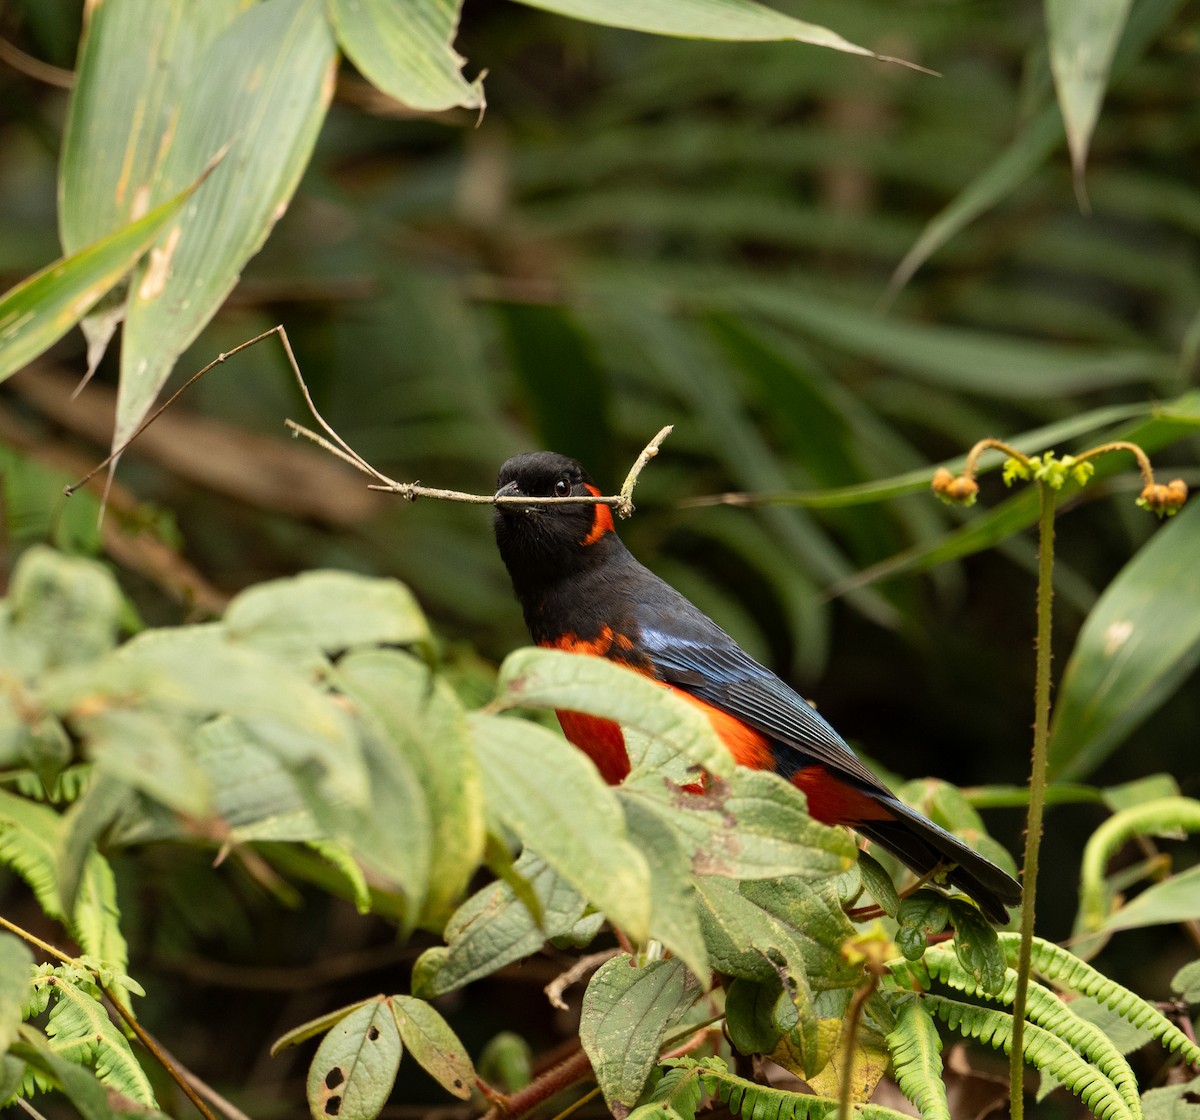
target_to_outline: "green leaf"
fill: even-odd
[[[1194,866],[1147,887],[1130,902],[1123,905],[1105,918],[1100,928],[1104,932],[1142,928],[1153,925],[1167,925],[1200,919],[1200,866]]]
[[[701,920],[712,966],[719,972],[760,981],[780,975],[780,970],[804,983],[806,976],[819,977],[823,986],[834,987],[853,984],[859,973],[844,959],[840,948],[854,932],[840,907],[835,890],[830,883],[817,887],[792,879],[738,884],[722,877],[706,876],[697,878]]]
[[[31,991],[31,973],[34,963],[33,955],[22,940],[4,931],[0,936],[0,1053],[6,1052],[17,1035],[23,1016],[23,1009]],[[5,1099],[0,1094],[0,1104]]]
[[[113,656],[113,669],[128,673],[125,690],[145,703],[204,716],[219,714],[236,717],[249,737],[274,751],[287,767],[297,769],[315,763],[325,775],[329,791],[353,804],[366,805],[371,789],[351,719],[333,699],[314,685],[303,671],[263,652],[228,641],[223,626],[210,624],[145,631],[127,643]]]
[[[59,1056],[40,1033],[25,1027],[21,1032],[21,1040],[13,1044],[11,1053],[44,1075],[50,1083],[58,1087],[84,1120],[118,1120],[118,1114],[110,1104],[108,1092],[92,1073],[78,1064]]]
[[[647,938],[650,916],[649,873],[645,858],[628,840],[623,816],[614,791],[606,785],[587,758],[563,739],[528,721],[475,714],[470,719],[489,810],[528,846],[638,943]]]
[[[726,987],[725,1012],[725,1028],[731,1043],[742,1055],[769,1054],[776,1048],[783,1030],[776,1015],[777,1004],[784,994],[782,983],[778,976],[773,976],[763,982],[737,977]]]
[[[249,6],[193,60],[164,159],[151,189],[155,196],[173,192],[196,177],[219,153],[225,153],[208,182],[132,278],[127,307],[114,447],[125,441],[146,414],[179,355],[205,325],[234,286],[246,261],[259,249],[289,201],[309,157],[332,93],[336,49],[321,0],[275,0]]]
[[[307,1093],[312,1120],[327,1120],[335,1116],[342,1120],[374,1120],[385,1104],[394,1084],[403,1049],[396,1023],[386,999],[378,997],[344,1017],[331,1029],[318,1048],[308,1071]]]
[[[698,992],[681,960],[655,960],[638,967],[630,955],[623,953],[607,961],[591,979],[583,999],[579,1036],[610,1110],[627,1111],[637,1102],[657,1061],[664,1033],[693,1003]]]
[[[645,809],[656,814],[687,842],[694,873],[746,879],[767,879],[794,876],[813,881],[828,878],[849,870],[854,864],[857,848],[846,830],[827,827],[809,817],[796,788],[770,772],[738,768],[727,781],[712,780],[702,795],[664,785],[661,778],[627,779],[625,795],[628,802],[636,797]]]
[[[909,961],[919,960],[925,950],[929,937],[940,933],[950,921],[950,900],[936,891],[922,888],[902,901],[897,914],[898,927],[895,942]]]
[[[694,764],[717,776],[727,777],[735,770],[732,758],[701,711],[648,678],[604,659],[552,650],[527,648],[515,651],[504,660],[499,673],[497,705],[502,707],[525,706],[575,711],[605,717],[665,741]]]
[[[1077,780],[1091,772],[1140,723],[1172,695],[1200,661],[1200,567],[1193,562],[1200,549],[1200,502],[1194,503],[1157,531],[1107,588],[1082,628],[1058,689],[1049,748],[1050,772],[1055,779]]]
[[[903,370],[927,384],[989,396],[1057,397],[1063,394],[1104,385],[1151,380],[1171,367],[1172,359],[1167,353],[1144,350],[1085,349],[1079,346],[1032,341],[980,330],[905,320],[808,291],[784,293],[777,288],[760,285],[741,288],[733,297],[741,304],[790,325],[845,352],[879,361],[894,369]]]
[[[532,852],[525,850],[513,866],[514,873],[524,879],[541,912],[536,917],[508,882],[494,882],[473,895],[450,918],[443,933],[448,946],[427,950],[414,965],[412,985],[414,993],[429,998],[451,991],[538,951],[548,939],[569,935],[585,913],[585,898]]]
[[[184,208],[206,174],[201,167],[195,180],[139,219],[117,229],[75,253],[43,269],[0,296],[0,380],[8,377],[45,351],[87,313],[103,295],[131,270]]]
[[[1108,79],[1109,70],[1129,14],[1132,0],[1092,0],[1084,5],[1067,0],[1046,0],[1045,11],[1048,35],[1050,62],[1076,175],[1082,174],[1086,161],[1088,147],[1099,113]]]
[[[527,5],[598,24],[658,34],[701,39],[748,41],[792,40],[854,54],[877,58],[874,52],[850,42],[827,28],[791,17],[751,0],[574,0],[519,0]]]
[[[364,1006],[377,1004],[379,997],[372,997],[347,1006],[341,1007],[291,1029],[277,1039],[271,1046],[270,1053],[272,1058],[285,1049],[327,1032],[333,1026],[352,1012]]]
[[[1172,990],[1178,993],[1182,999],[1189,1003],[1200,1003],[1200,959],[1181,968],[1173,978],[1171,984]]]
[[[697,899],[692,880],[692,854],[667,824],[623,789],[618,795],[623,805],[630,838],[645,857],[650,873],[651,915],[650,934],[678,956],[707,987],[709,973],[708,957],[697,911]]]
[[[62,902],[66,913],[72,915],[83,875],[96,838],[131,801],[131,793],[126,785],[104,774],[94,774],[82,796],[75,800],[62,818],[62,837],[56,870]]]
[[[410,590],[397,581],[338,571],[311,571],[291,578],[260,582],[231,600],[223,620],[229,639],[284,658],[305,662],[316,653],[335,655],[358,646],[382,644],[402,645],[427,644],[430,639],[428,624]]]
[[[378,722],[382,736],[406,757],[423,790],[431,822],[429,883],[425,908],[428,919],[441,921],[462,895],[479,864],[484,848],[484,801],[481,780],[465,712],[450,687],[416,659],[396,651],[371,650],[351,653],[337,664],[336,683],[360,708],[362,718]]]
[[[900,900],[892,878],[878,861],[868,853],[860,851],[857,858],[857,865],[863,886],[889,917],[896,917],[900,904]]]
[[[951,1120],[941,1057],[942,1043],[932,1016],[920,1000],[910,996],[903,1000],[896,1014],[896,1025],[886,1038],[892,1056],[894,1076],[903,1094],[916,1105],[925,1120]]]
[[[1188,1082],[1150,1090],[1143,1095],[1142,1100],[1144,1120],[1200,1120],[1200,1076]]]
[[[10,612],[7,632],[0,636],[0,648],[9,667],[32,677],[58,667],[85,664],[107,652],[115,645],[121,606],[121,593],[109,570],[94,560],[68,556],[45,546],[33,546],[24,553],[12,572],[8,600]]]
[[[994,994],[1000,991],[1006,977],[1006,963],[995,928],[976,908],[963,900],[949,898],[950,917],[955,929],[954,947],[959,961],[963,967],[974,979],[980,991],[986,994]]]
[[[469,84],[461,74],[464,61],[452,47],[462,0],[410,0],[403,7],[388,0],[330,0],[330,15],[343,50],[358,69],[375,87],[404,104],[419,110],[438,111],[456,107],[483,108],[482,76]]]
[[[414,1059],[444,1088],[453,1095],[464,1100],[469,1099],[475,1083],[475,1072],[471,1060],[461,1042],[442,1016],[428,1002],[408,996],[396,995],[389,1000],[402,1042]]]

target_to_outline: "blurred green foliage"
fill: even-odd
[[[332,103],[293,201],[237,288],[176,364],[186,374],[277,321],[285,324],[319,408],[351,444],[392,477],[486,492],[507,455],[538,445],[578,456],[613,489],[647,438],[668,421],[677,429],[637,488],[638,515],[622,529],[635,552],[818,701],[825,716],[894,773],[978,784],[1023,781],[1031,703],[1032,501],[985,478],[982,508],[966,515],[927,500],[918,477],[985,435],[1028,436],[1024,449],[1075,451],[1113,433],[1146,440],[1161,471],[1198,483],[1195,383],[1200,342],[1200,196],[1195,173],[1197,31],[1179,0],[1136,0],[1119,46],[1079,196],[1068,158],[1040,6],[828,0],[774,5],[941,76],[791,43],[696,43],[589,26],[510,4],[467,0],[455,44],[471,81],[486,67],[486,111],[413,112],[384,97],[343,61]],[[108,556],[124,570],[123,624],[171,623],[265,578],[323,565],[402,577],[444,637],[448,679],[475,704],[490,692],[488,664],[525,639],[483,512],[439,503],[379,505],[344,518],[263,498],[237,482],[268,471],[249,434],[283,437],[281,417],[307,418],[282,356],[272,342],[215,369],[176,409],[226,421],[234,438],[183,472],[160,452],[129,450],[116,477],[134,497],[98,532],[91,497],[57,498],[58,487],[101,457],[104,442],[60,402],[24,387],[44,370],[19,374],[1,396],[6,560],[37,540]],[[1071,776],[1107,786],[1157,770],[1174,774],[1184,795],[1198,793],[1194,625],[1200,614],[1189,557],[1164,545],[1147,583],[1142,559],[1093,616],[1108,625],[1148,587],[1179,640],[1148,660],[1152,698],[1098,714],[1108,738],[1088,753],[1059,729]],[[297,963],[309,959],[337,917],[278,919],[274,898],[313,897],[235,865],[213,879],[200,856],[156,854],[127,884],[160,876],[152,918],[141,886],[125,900],[138,952],[261,964],[252,927],[279,920]],[[60,256],[55,198],[68,95],[16,65],[0,68],[0,289],[17,283]],[[1065,503],[1059,534],[1058,649],[1067,651],[1096,600],[1157,528],[1132,506],[1141,481],[1113,471]],[[39,60],[73,66],[83,6],[75,0],[25,0],[0,9],[0,36]],[[1186,949],[1166,933],[1123,952],[1120,934],[1104,959],[1141,992],[1161,988]],[[180,597],[161,567],[129,567],[113,539],[139,536],[204,574],[216,597]],[[1092,799],[1052,817],[1052,873],[1065,883],[1099,814]],[[1105,633],[1096,621],[1077,650],[1076,712],[1104,690]],[[733,490],[790,497],[747,507],[690,505],[685,500]],[[84,340],[70,335],[38,364],[83,372]],[[1065,890],[1045,899],[1046,931],[1068,934],[1075,902]],[[294,852],[278,859],[317,882],[329,866]],[[95,387],[116,385],[118,361],[102,362]],[[222,899],[198,913],[195,882]],[[997,816],[997,833],[1012,839],[1016,821]],[[1186,511],[1170,533],[1195,535]],[[216,483],[217,459],[236,480]]]

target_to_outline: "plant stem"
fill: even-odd
[[[1038,482],[1040,501],[1034,735],[1023,869],[1023,899],[1016,989],[1013,1006],[1013,1028],[1010,1061],[1010,1099],[1012,1120],[1023,1120],[1023,1084],[1024,1078],[1023,1031],[1031,961],[1038,865],[1045,801],[1050,711],[1054,542],[1055,491],[1044,482]]]

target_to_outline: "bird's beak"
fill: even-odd
[[[521,491],[517,482],[514,480],[506,484],[497,491],[493,497],[497,498],[515,497],[521,495]]]

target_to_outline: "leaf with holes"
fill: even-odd
[[[441,1015],[426,1001],[408,996],[396,995],[389,1000],[403,1044],[415,1060],[447,1091],[463,1100],[469,1099],[475,1079],[474,1066],[460,1040]]]
[[[316,1120],[337,1117],[341,1120],[372,1120],[379,1114],[391,1093],[403,1051],[400,1035],[389,1006],[382,996],[345,1016],[330,1030],[316,1052],[308,1073],[307,1093],[311,1115]]]

